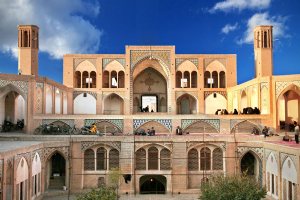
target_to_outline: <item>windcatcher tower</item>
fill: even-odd
[[[33,75],[38,76],[38,60],[39,38],[39,30],[38,26],[32,25],[19,25],[18,28],[18,73],[24,75]]]
[[[254,47],[255,61],[255,65],[256,77],[272,76],[273,72],[273,39],[272,26],[257,26],[254,30]]]

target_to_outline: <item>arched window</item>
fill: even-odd
[[[225,72],[223,71],[222,70],[219,74],[220,84],[220,88],[226,88],[226,81]]]
[[[191,171],[198,171],[199,169],[198,151],[195,149],[191,149],[188,153],[188,170]]]
[[[195,71],[194,70],[191,74],[191,88],[197,88],[197,72]]]
[[[114,149],[111,149],[109,153],[109,168],[110,170],[114,168],[119,168],[119,154],[118,150]]]
[[[209,148],[205,147],[201,149],[200,152],[200,170],[210,170],[211,168],[211,150]]]
[[[146,153],[145,149],[141,148],[142,149],[137,150],[136,155],[136,170],[146,170]]]
[[[155,147],[150,147],[148,150],[148,169],[151,170],[158,170],[158,149]]]
[[[176,74],[176,88],[181,88],[181,84],[182,72],[181,71],[177,71]]]
[[[90,86],[90,88],[96,88],[96,72],[94,71],[93,70],[90,74],[91,81]]]
[[[107,156],[106,149],[102,147],[101,147],[97,149],[97,170],[105,170],[107,169],[106,166],[107,161],[106,163]]]
[[[104,71],[103,73],[102,86],[104,88],[109,88],[109,72],[108,71]]]
[[[80,71],[76,71],[74,77],[74,87],[77,88],[81,88],[81,72]]]
[[[89,77],[89,75],[87,71],[84,71],[82,74],[82,88],[88,88],[89,86],[87,80]]]
[[[213,81],[212,88],[218,88],[218,73],[215,71],[212,72],[212,77]]]
[[[223,153],[221,149],[219,148],[217,148],[213,150],[213,170],[223,170]]]
[[[118,74],[118,87],[120,88],[124,88],[125,86],[125,76],[124,71],[119,71]]]
[[[210,72],[208,71],[207,70],[204,74],[204,88],[210,88],[210,83],[209,85],[208,80],[211,76]]]
[[[84,170],[95,170],[95,157],[94,150],[90,149],[87,149],[84,153]]]
[[[185,71],[184,74],[184,79],[187,79],[187,88],[190,88],[190,73],[187,71]]]
[[[118,80],[117,73],[116,71],[112,71],[111,74],[111,81],[110,79],[111,83],[111,88],[117,88],[118,84]]]
[[[160,170],[169,170],[171,169],[171,165],[170,160],[171,154],[169,150],[165,148],[161,150],[160,155]]]

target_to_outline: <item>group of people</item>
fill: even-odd
[[[243,108],[243,110],[240,114],[237,110],[238,109],[234,109],[233,115],[234,113],[234,115],[243,114],[260,114],[260,112],[259,108],[255,107],[254,108],[250,107]]]
[[[133,134],[137,135],[148,136],[155,136],[156,132],[154,128],[155,127],[151,127],[151,129],[147,129],[147,131],[143,130],[145,129],[140,129],[134,132],[136,133]]]

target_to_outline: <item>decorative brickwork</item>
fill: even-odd
[[[151,121],[154,121],[159,123],[166,127],[167,129],[171,131],[172,129],[172,123],[171,119],[133,119],[133,126],[134,130],[135,130],[140,127],[144,124]]]
[[[260,159],[261,160],[263,160],[264,156],[264,152],[263,148],[259,147],[250,147],[242,146],[244,147],[239,147],[237,148],[238,156],[241,159],[247,152],[251,151],[257,155]]]
[[[175,62],[176,68],[185,61],[188,60],[191,62],[198,68],[198,63],[199,65],[198,60],[197,58],[178,58],[174,60],[176,61]]]
[[[88,149],[92,147],[93,146],[110,146],[112,148],[117,149],[120,153],[121,149],[121,143],[119,142],[107,142],[87,141],[83,141],[85,142],[81,142],[81,151],[83,152]]]
[[[288,157],[291,158],[291,159],[293,162],[295,166],[297,166],[296,163],[299,162],[299,158],[298,160],[297,157],[295,155],[284,153],[280,153],[281,167],[282,167],[285,161]]]
[[[300,80],[296,80],[298,81],[279,81],[275,82],[275,91],[276,99],[278,98],[281,93],[284,89],[292,84],[293,84],[299,87],[300,89]]]
[[[216,58],[218,59],[214,58],[207,58],[205,59],[204,60],[204,64],[205,68],[204,66],[205,70],[207,66],[211,63],[216,60],[220,62],[220,63],[224,65],[225,69],[226,67],[227,59],[223,58]]]
[[[43,126],[45,124],[50,124],[54,122],[62,122],[70,126],[71,127],[73,127],[75,124],[73,119],[43,119],[42,122]]]
[[[97,100],[97,93],[96,92],[86,91],[74,91],[73,94],[73,100],[79,95],[85,93],[87,93],[91,95]]]
[[[230,122],[230,126],[231,132],[235,131],[239,132],[241,130],[237,130],[239,124],[245,122],[243,123],[248,122],[249,126],[251,126],[250,129],[251,127],[250,134],[254,125],[256,127],[260,129],[261,129],[260,124],[261,124],[261,120],[259,119],[231,119]]]
[[[204,94],[204,99],[205,99],[210,95],[214,93],[217,93],[221,95],[226,99],[227,99],[227,92],[225,91],[205,91]]]
[[[77,66],[81,63],[85,61],[89,61],[91,63],[96,67],[96,59],[92,58],[75,58],[74,61],[74,70],[76,70]]]
[[[110,63],[115,60],[121,64],[124,68],[125,69],[126,62],[125,59],[121,58],[115,58],[117,59],[113,58],[104,58],[102,62],[103,67],[103,71],[105,70],[106,66]]]
[[[68,146],[64,146],[62,147],[48,147],[43,149],[43,160],[46,161],[50,158],[50,155],[51,157],[53,153],[57,152],[61,154],[62,154],[63,157],[67,160],[69,157],[69,148]]]
[[[198,121],[201,121],[209,124],[213,127],[219,132],[220,128],[220,120],[218,119],[185,119],[181,120],[181,128],[184,129],[185,129],[192,124]]]
[[[21,93],[21,95],[25,98],[23,99],[27,99],[28,89],[28,82],[24,81],[12,81],[4,80],[0,80],[0,88],[3,87],[11,85],[17,89],[18,90],[20,91],[16,91]]]
[[[133,69],[134,68],[136,64],[145,59],[150,57],[150,56],[164,62],[169,68],[171,63],[170,58],[170,51],[162,50],[154,50],[150,51],[146,50],[131,50],[130,53],[131,68]]]

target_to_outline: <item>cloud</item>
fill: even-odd
[[[40,30],[39,39],[40,37],[40,51],[47,53],[53,58],[60,59],[64,54],[73,53],[89,53],[97,51],[99,48],[102,31],[96,28],[87,18],[93,19],[100,13],[100,6],[97,2],[89,1],[89,3],[83,0],[53,0],[49,1],[33,0],[2,0],[0,7],[0,28],[0,51],[7,53],[11,53],[14,57],[17,57],[17,25],[22,24],[34,24],[39,26]]]
[[[268,8],[270,6],[271,0],[224,0],[226,1],[219,2],[214,5],[214,7],[209,10],[212,13],[219,11],[228,12],[232,10],[237,10],[241,11],[245,9],[255,9],[259,10]]]
[[[284,37],[289,37],[286,33],[287,27],[285,23],[286,23],[287,17],[277,16],[270,16],[267,11],[264,13],[257,13],[255,14],[248,20],[247,25],[247,29],[244,33],[242,38],[238,41],[239,44],[248,43],[252,44],[253,42],[253,31],[256,26],[263,25],[272,25],[273,27],[273,40]]]
[[[227,24],[222,28],[221,32],[225,34],[229,34],[228,33],[233,31],[237,29],[238,27],[238,23],[236,23],[232,25],[231,24]]]

